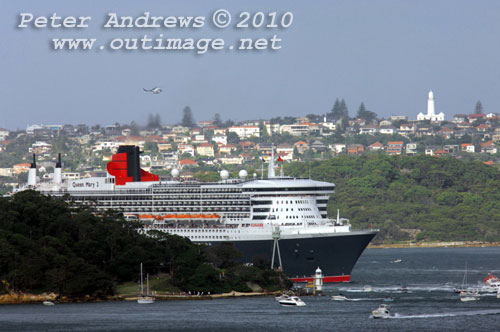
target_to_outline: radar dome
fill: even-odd
[[[171,176],[175,178],[179,176],[179,170],[174,168],[173,170],[172,168],[171,175]]]
[[[241,170],[240,169],[239,174],[240,179],[244,179],[247,178],[248,174],[246,170]]]
[[[222,170],[220,173],[220,175],[222,179],[223,180],[227,180],[229,177],[229,172],[226,170]]]

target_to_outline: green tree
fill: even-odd
[[[217,112],[214,116],[213,121],[214,125],[215,125],[220,128],[221,127],[223,126],[223,122],[220,114],[218,113]]]
[[[235,145],[237,145],[240,141],[239,137],[238,136],[235,132],[229,132],[228,130],[227,135],[226,133],[228,143]]]
[[[480,100],[478,100],[475,105],[475,114],[483,114],[484,110],[482,104]]]
[[[377,117],[376,113],[375,113],[371,111],[367,110],[363,102],[362,102],[358,110],[357,115],[357,116],[355,117],[364,119],[365,121],[369,123],[376,119]]]
[[[186,106],[183,110],[183,114],[182,118],[181,125],[185,127],[192,128],[195,126],[195,121],[192,112],[191,108],[188,106]]]
[[[150,113],[148,116],[148,117],[147,129],[157,129],[161,128],[161,118],[159,114],[158,113],[154,114],[154,115]]]

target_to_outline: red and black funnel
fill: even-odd
[[[145,171],[140,168],[140,161],[139,157],[140,153],[139,147],[130,145],[119,146],[117,153],[112,156],[112,161],[107,164],[107,170],[109,174],[115,176],[115,183],[118,185],[123,185],[128,182],[155,181],[159,181],[159,176]]]

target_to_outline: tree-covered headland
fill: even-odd
[[[498,169],[484,164],[478,161],[465,161],[452,158],[441,158],[419,155],[411,156],[407,155],[391,156],[383,154],[370,154],[359,157],[341,156],[328,160],[309,163],[292,163],[286,169],[286,175],[302,176],[310,174],[311,178],[335,183],[337,187],[328,204],[329,216],[336,216],[337,209],[341,210],[341,215],[349,218],[354,227],[367,228],[371,226],[382,229],[375,239],[374,243],[405,241],[484,241],[495,242],[500,241],[500,173]]]
[[[42,195],[33,191],[26,191],[7,198],[0,198],[0,293],[9,291],[34,293],[51,292],[70,297],[92,296],[96,297],[113,295],[118,284],[130,281],[136,282],[139,277],[139,263],[143,263],[145,271],[152,275],[162,274],[167,276],[167,288],[183,291],[220,293],[234,291],[251,292],[247,282],[252,281],[264,289],[274,290],[289,286],[281,274],[269,269],[269,262],[255,262],[254,266],[242,266],[235,262],[240,254],[230,243],[208,247],[194,244],[188,239],[158,232],[152,238],[138,233],[141,224],[124,220],[121,214],[111,211],[98,217],[85,208],[72,207],[63,201]]]

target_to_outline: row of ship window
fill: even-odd
[[[219,232],[228,233],[240,233],[240,231],[239,230],[229,229],[225,229],[223,230],[215,228],[209,229],[211,228],[202,228],[204,229],[196,228],[191,229],[189,228],[181,228],[180,231],[182,232],[199,233],[197,232],[209,233],[207,232],[216,233],[221,233]],[[161,229],[168,228],[173,228],[171,227],[165,227],[169,225],[161,224],[156,224],[151,226],[154,228],[163,228]]]
[[[272,208],[271,212],[279,212],[280,210],[282,213],[284,208]],[[300,211],[312,211],[312,209],[310,208],[297,208],[299,212]],[[254,209],[254,212],[266,212],[264,211],[255,211],[260,209]],[[285,211],[289,211],[289,208],[285,208],[285,210]],[[294,208],[290,208],[290,211],[294,211]]]
[[[289,200],[291,201],[285,200],[281,200],[281,204],[310,204],[314,202],[313,200],[294,200],[296,201]],[[279,199],[278,201],[275,202],[279,205],[280,203]]]
[[[162,189],[154,188],[154,192],[157,193],[211,193],[241,193],[241,189],[235,188],[213,188],[215,189],[207,188],[174,188]]]
[[[152,199],[167,199],[171,200],[174,199],[183,199],[194,200],[194,199],[198,200],[203,199],[203,200],[210,199],[218,199],[216,200],[225,199],[229,199],[233,200],[235,199],[248,200],[248,196],[242,195],[201,195],[203,196],[198,195],[194,196],[192,195],[153,195]]]
[[[309,191],[333,191],[335,187],[299,187],[295,188],[285,187],[281,187],[279,188],[243,188],[243,192],[265,192],[286,191],[298,191],[302,192]]]
[[[250,208],[240,207],[231,207],[233,208],[225,207],[204,207],[201,209],[198,207],[172,207],[168,208],[160,207],[153,208],[147,207],[142,208],[138,207],[125,207],[115,206],[115,208],[121,210],[125,212],[144,212],[148,211],[151,212],[155,211],[166,212],[197,212],[201,213],[210,212],[228,212],[235,211],[250,212]],[[105,207],[99,207],[99,209],[104,210],[108,209]]]

